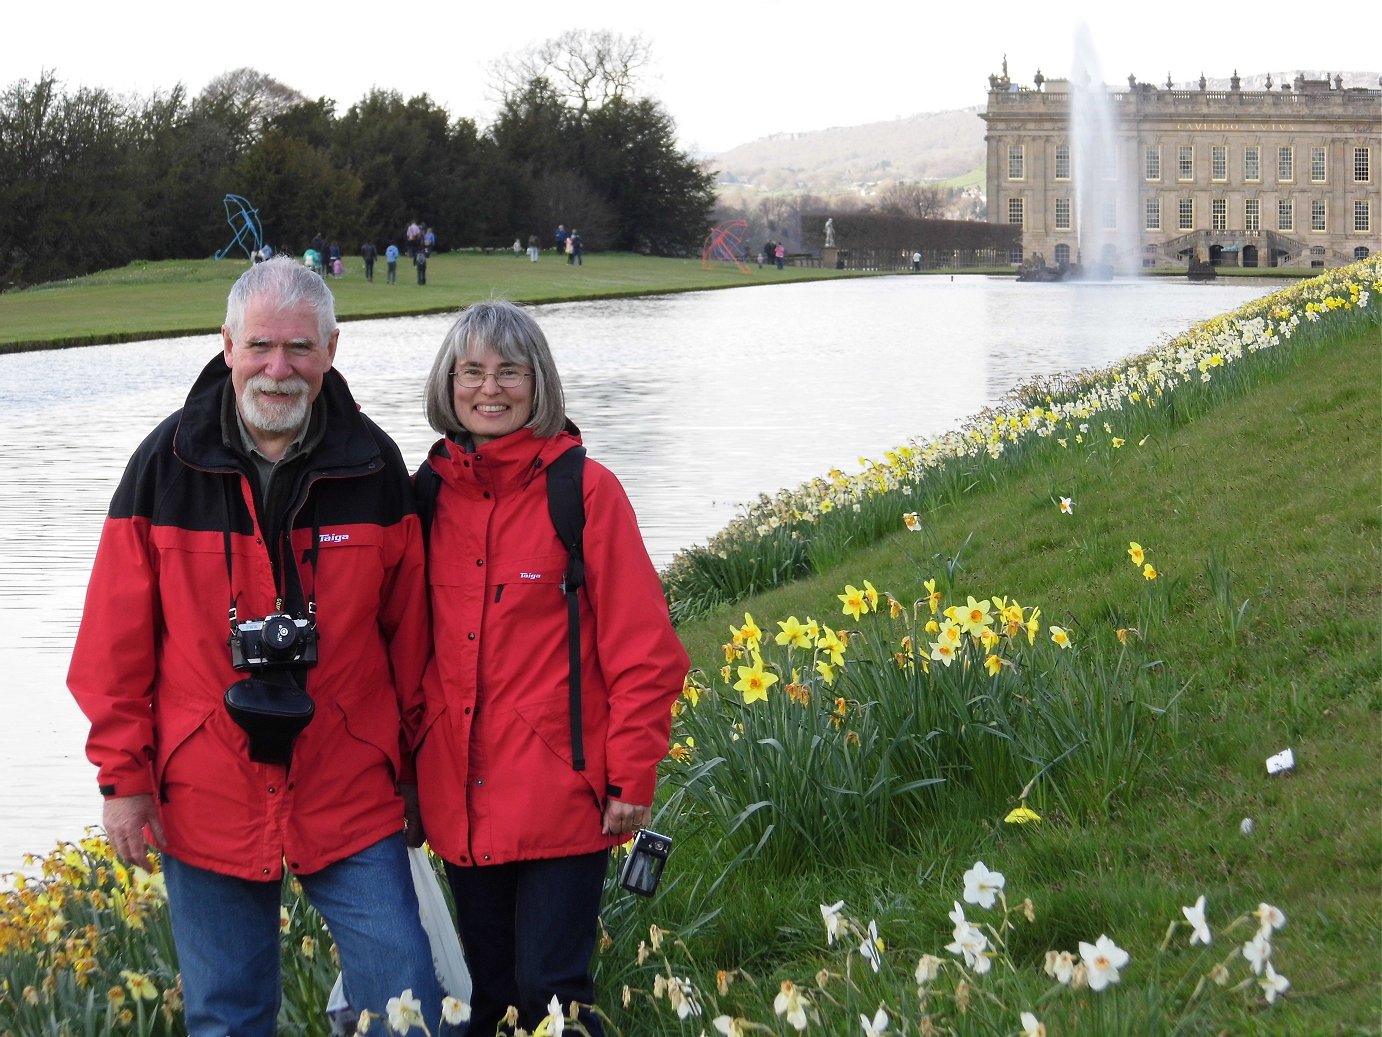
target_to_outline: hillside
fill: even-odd
[[[957,110],[923,113],[891,121],[797,133],[777,134],[748,143],[711,157],[710,162],[724,188],[752,187],[760,191],[825,194],[858,189],[860,185],[902,180],[919,181],[952,179],[982,168],[985,160],[984,126],[977,106]]]

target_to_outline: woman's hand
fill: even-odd
[[[648,824],[651,818],[651,805],[635,805],[611,798],[607,801],[603,816],[602,833],[608,835],[630,835]]]

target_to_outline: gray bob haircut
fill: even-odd
[[[252,266],[239,277],[232,287],[228,298],[225,325],[233,341],[238,343],[244,330],[245,313],[252,302],[264,303],[275,312],[280,312],[306,301],[317,314],[319,345],[324,347],[337,326],[334,308],[334,297],[321,276],[305,267],[288,255],[280,255]]]
[[[532,414],[526,425],[538,437],[551,437],[561,431],[566,421],[563,388],[545,336],[534,319],[513,303],[503,300],[493,300],[474,304],[463,311],[444,337],[427,380],[425,394],[426,418],[433,429],[449,436],[466,432],[455,411],[452,382],[452,374],[460,363],[474,359],[488,347],[506,363],[530,367],[534,373]]]

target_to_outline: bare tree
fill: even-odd
[[[242,147],[258,137],[267,121],[288,111],[306,99],[301,93],[268,75],[249,67],[242,67],[221,74],[210,81],[200,94],[197,103],[204,110],[218,110],[226,123],[236,127],[237,145]]]
[[[651,44],[640,35],[630,37],[607,30],[569,30],[559,36],[519,53],[505,56],[492,65],[493,87],[501,104],[522,93],[537,79],[546,79],[563,101],[583,119],[592,108],[597,108],[616,98],[631,99],[636,93],[638,72],[650,62]]]
[[[877,207],[880,212],[902,216],[935,219],[944,217],[949,197],[948,190],[937,185],[926,185],[913,181],[898,181],[887,184],[878,194]]]

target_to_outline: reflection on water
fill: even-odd
[[[534,312],[549,338],[566,386],[570,416],[582,429],[591,454],[615,471],[628,489],[657,564],[724,527],[743,503],[839,467],[848,471],[911,438],[944,433],[1035,375],[1105,366],[1213,314],[1224,312],[1276,287],[1259,281],[1238,285],[1131,282],[1033,285],[996,278],[900,277],[538,307]],[[127,458],[141,439],[182,401],[197,371],[221,348],[217,336],[0,356],[0,654],[7,672],[6,721],[0,728],[0,780],[7,792],[0,814],[0,873],[100,819],[94,772],[81,753],[86,725],[65,691],[65,671],[101,521]],[[337,361],[365,411],[394,436],[411,466],[419,463],[436,437],[421,418],[420,390],[450,317],[434,316],[344,324]]]

